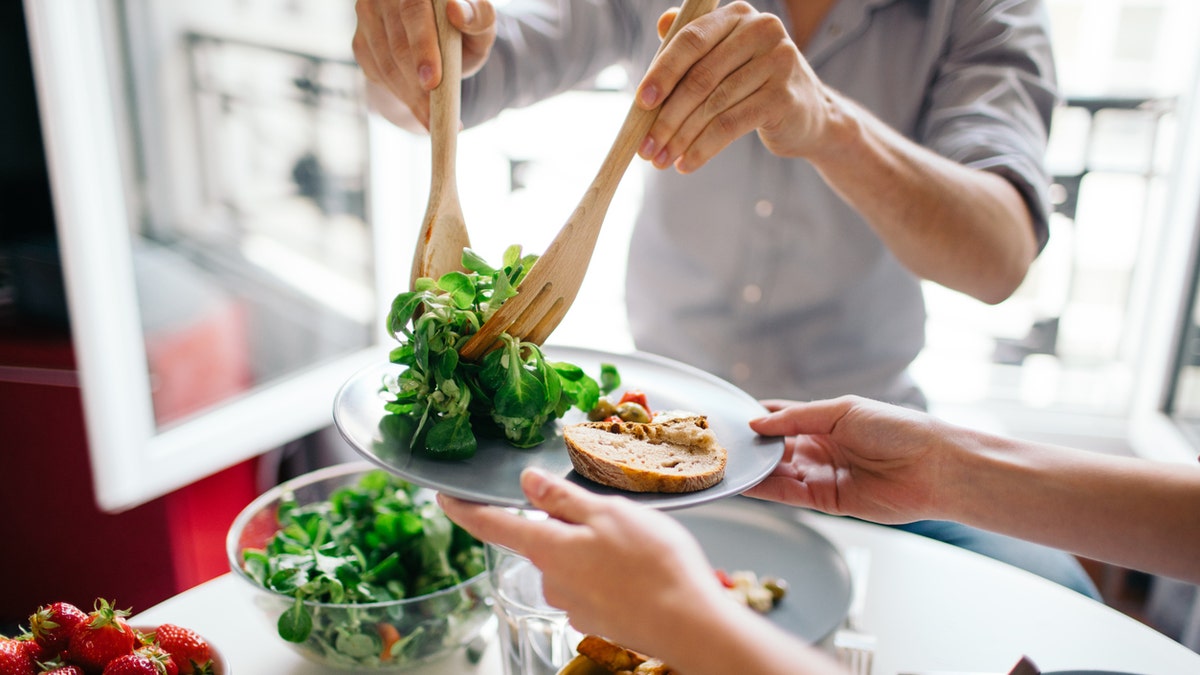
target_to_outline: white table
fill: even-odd
[[[930,670],[1006,673],[1023,654],[1030,656],[1043,671],[1090,668],[1132,672],[1147,675],[1185,675],[1200,672],[1200,655],[1117,611],[1029,573],[955,547],[904,532],[857,521],[807,513],[800,517],[839,547],[865,547],[872,560],[862,624],[879,638],[874,675]],[[302,659],[285,646],[252,604],[239,579],[224,575],[161,603],[135,617],[135,623],[151,625],[169,621],[191,627],[209,638],[226,654],[235,675],[313,675],[329,672]],[[500,675],[499,649],[493,644],[476,667],[468,663],[462,653],[412,673],[423,675]]]

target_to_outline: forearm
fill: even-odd
[[[1159,463],[1080,450],[1015,441],[971,432],[959,443],[943,487],[939,516],[1056,547],[1089,557],[1136,569],[1200,583],[1200,466]]]
[[[733,602],[688,608],[688,612],[672,625],[668,651],[656,656],[684,675],[721,675],[731,673],[754,673],[758,675],[843,675],[842,671],[829,656],[780,629],[768,620]]]
[[[463,80],[463,121],[469,128],[490,119],[507,109],[524,107],[574,88],[590,80],[605,68],[618,62],[637,49],[646,10],[637,3],[626,0],[576,0],[569,2],[546,0],[515,0],[497,12],[497,39],[490,57],[478,73]]]
[[[853,102],[831,91],[828,103],[829,115],[822,144],[808,157],[830,186],[866,219],[902,263],[916,275],[990,303],[1003,301],[1019,286],[1035,256],[1037,245],[1030,214],[1018,190],[1002,176],[962,166],[906,139]]]

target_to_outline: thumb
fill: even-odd
[[[663,13],[660,17],[657,24],[657,30],[659,38],[664,39],[679,12],[679,8],[672,8]]]
[[[447,19],[466,36],[472,36],[488,32],[494,27],[496,16],[494,6],[487,0],[453,0],[446,5]]]
[[[540,469],[528,468],[521,473],[521,486],[533,506],[555,519],[574,524],[584,523],[598,509],[602,499],[579,486],[573,484],[564,479],[553,476]]]

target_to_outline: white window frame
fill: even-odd
[[[172,426],[158,427],[154,415],[133,270],[130,195],[121,160],[119,112],[104,36],[107,28],[102,0],[26,0],[25,9],[72,330],[72,337],[82,397],[97,505],[106,512],[119,512],[141,504],[304,435],[332,424],[332,400],[339,386],[358,369],[387,356],[382,320],[374,345],[268,384]],[[385,174],[390,185],[406,186],[412,152],[403,137],[373,119],[369,124],[371,185]],[[403,283],[398,266],[382,264],[382,252],[409,250],[416,235],[413,227],[374,228],[377,316],[385,317],[390,296]],[[418,223],[409,194],[401,187],[375,200],[368,191],[368,210],[374,222]]]
[[[1156,251],[1153,280],[1148,284],[1142,298],[1147,307],[1144,337],[1139,342],[1143,347],[1138,364],[1129,422],[1129,439],[1136,455],[1160,461],[1195,463],[1200,452],[1169,414],[1167,406],[1175,380],[1180,343],[1190,318],[1190,288],[1199,260],[1197,253],[1200,234],[1200,99],[1200,78],[1180,111],[1181,148],[1172,171],[1172,195]]]

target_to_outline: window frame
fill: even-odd
[[[118,97],[106,36],[112,34],[106,3],[95,0],[27,0],[24,5],[53,201],[87,435],[88,450],[97,506],[107,512],[119,512],[139,505],[233,465],[332,424],[332,402],[337,389],[357,370],[386,357],[388,339],[380,319],[373,345],[270,382],[177,423],[161,427],[155,420],[132,261],[133,194],[123,156],[122,102]],[[380,128],[379,120],[368,120],[368,137],[378,133],[381,141],[369,143],[368,184],[377,184],[383,171],[391,182],[404,175],[413,152],[404,138]],[[406,250],[402,242],[415,235],[415,227],[373,228],[376,316],[382,318],[402,275],[381,261],[383,251]],[[376,202],[369,190],[367,209],[370,221],[413,223],[411,193],[400,188]]]

